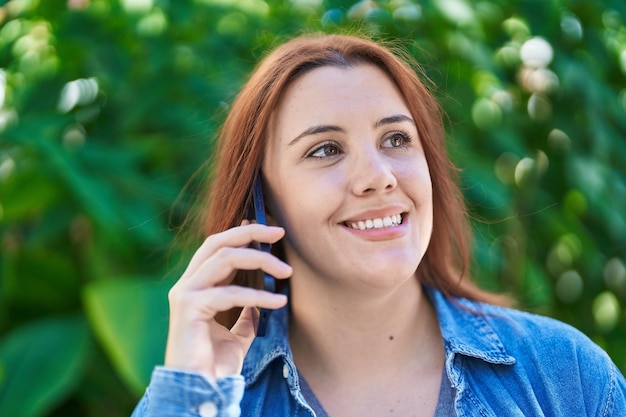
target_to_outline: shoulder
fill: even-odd
[[[536,410],[554,410],[554,415],[622,415],[612,413],[626,409],[626,383],[621,373],[606,353],[586,335],[572,326],[555,319],[515,309],[501,307],[460,298],[446,297],[437,291],[431,290],[429,294],[436,310],[446,351],[448,376],[455,387],[464,392],[467,398],[472,397],[472,404],[482,404],[484,408],[494,410],[495,415],[509,415],[510,409],[519,409],[521,415],[537,415]]]
[[[528,381],[536,395],[542,396],[556,408],[572,406],[577,402],[573,398],[584,399],[577,410],[586,409],[587,415],[614,415],[621,415],[619,410],[626,410],[626,382],[622,374],[605,351],[581,331],[570,325],[552,318],[518,310],[479,303],[470,303],[477,307],[477,315],[488,324],[501,343],[506,353],[516,359],[511,374],[521,380]]]
[[[496,306],[480,303],[472,303],[477,307],[477,312],[498,337],[508,354],[516,358],[516,361],[532,361],[538,364],[548,364],[556,371],[565,371],[570,372],[578,367],[579,372],[591,371],[591,374],[597,376],[600,369],[609,369],[613,363],[605,351],[580,330],[571,325],[549,317],[515,309]]]
[[[518,310],[469,300],[464,298],[447,297],[436,291],[431,291],[431,298],[436,309],[443,338],[458,352],[463,354],[466,349],[470,357],[472,351],[478,354],[482,352],[485,360],[500,363],[510,363],[514,357],[519,362],[520,356],[570,355],[576,352],[580,355],[606,357],[604,351],[579,330],[570,325],[552,318]]]
[[[525,350],[554,351],[562,352],[570,350],[586,355],[593,355],[606,356],[605,352],[585,334],[573,326],[553,318],[515,309],[496,306],[480,303],[473,303],[480,308],[476,310],[498,335],[506,347]]]

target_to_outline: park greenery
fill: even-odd
[[[167,291],[184,266],[192,248],[175,244],[205,173],[201,168],[211,153],[213,139],[240,85],[269,48],[301,32],[360,32],[399,44],[417,59],[445,110],[450,153],[461,171],[461,183],[475,230],[473,277],[485,288],[513,294],[520,308],[558,318],[579,328],[606,350],[623,372],[626,366],[626,1],[614,0],[175,0],[10,0],[0,7],[0,416],[73,416],[108,417],[128,415],[147,384],[154,365],[162,363],[168,318]]]

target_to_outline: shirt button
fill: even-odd
[[[289,368],[287,364],[284,364],[283,369],[283,376],[286,380],[289,377],[290,373]]]
[[[217,415],[217,408],[215,404],[211,402],[204,402],[199,408],[199,413],[201,417],[216,417]]]

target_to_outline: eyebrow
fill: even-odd
[[[403,122],[409,122],[414,125],[415,125],[415,121],[410,117],[402,114],[397,114],[399,115],[395,115],[387,117],[386,117],[378,121],[375,125],[375,127],[379,127],[383,125],[396,123]]]
[[[288,147],[294,144],[304,137],[321,133],[330,132],[340,132],[345,133],[344,129],[338,126],[332,125],[317,125],[308,128],[301,133],[289,142]],[[381,119],[375,123],[374,127],[377,128],[384,125],[397,123],[404,122],[409,122],[414,125],[416,124],[412,118],[402,114],[390,116]]]
[[[294,144],[303,137],[331,131],[334,132],[346,132],[341,127],[332,125],[319,125],[313,126],[305,130],[292,140],[289,142],[288,147]]]

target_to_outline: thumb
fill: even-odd
[[[245,346],[245,351],[247,351],[255,338],[255,334],[258,323],[260,317],[260,313],[256,307],[244,307],[241,312],[239,318],[231,329],[231,333],[241,339]]]

